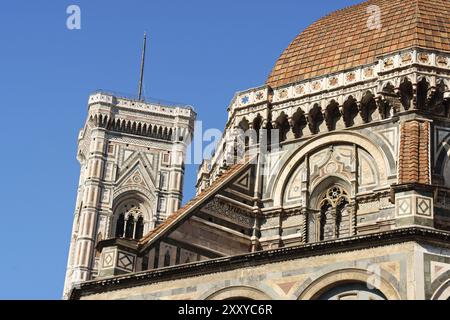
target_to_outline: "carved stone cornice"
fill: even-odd
[[[305,213],[303,207],[297,207],[295,208],[283,209],[281,213],[283,217],[288,217],[292,216],[301,215]]]
[[[208,212],[215,214],[215,215],[224,217],[236,222],[241,225],[249,227],[253,227],[254,223],[255,214],[253,212],[249,211],[230,203],[218,198],[214,198],[201,208],[201,211]]]
[[[382,191],[369,194],[356,196],[356,203],[360,204],[374,202],[374,201],[378,201],[382,198],[390,197],[391,195],[391,190],[384,190],[386,191]]]
[[[328,241],[312,243],[291,247],[284,247],[272,250],[266,250],[238,256],[232,258],[228,257],[208,260],[186,265],[181,265],[139,273],[135,273],[82,283],[75,285],[70,294],[70,299],[77,300],[85,296],[149,284],[173,280],[222,272],[255,266],[323,255],[337,254],[338,253],[397,244],[413,241],[418,243],[431,244],[450,249],[450,232],[417,227],[410,227],[365,235],[361,235]]]

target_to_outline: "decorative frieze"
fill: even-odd
[[[222,200],[215,198],[208,202],[201,210],[205,212],[209,212],[229,219],[234,222],[238,223],[238,224],[249,228],[253,227],[254,218],[250,217],[251,213],[237,206],[231,204]]]

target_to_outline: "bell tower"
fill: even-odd
[[[65,298],[74,284],[96,278],[98,258],[95,247],[99,241],[111,238],[119,238],[138,239],[157,226],[180,207],[182,199],[182,191],[184,171],[184,159],[187,147],[186,143],[192,135],[196,115],[192,108],[185,106],[172,106],[125,98],[105,92],[96,92],[89,97],[87,122],[78,137],[78,151],[77,158],[81,166],[79,183],[64,291]]]

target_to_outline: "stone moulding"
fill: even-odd
[[[371,234],[350,237],[337,240],[312,243],[291,247],[286,247],[247,254],[216,259],[155,270],[130,274],[113,278],[87,282],[76,285],[71,291],[70,299],[75,300],[87,295],[127,288],[133,286],[142,285],[219,272],[223,272],[244,267],[254,266],[308,257],[345,252],[362,249],[384,246],[413,241],[428,244],[437,244],[443,247],[450,248],[450,232],[440,231],[418,227],[410,227]]]
[[[148,103],[140,101],[136,101],[129,99],[125,98],[117,97],[115,95],[104,92],[98,92],[90,95],[88,103],[90,105],[103,103],[108,105],[115,106],[120,108],[138,110],[155,113],[159,115],[176,116],[182,116],[190,118],[194,112],[191,106],[173,106],[165,105],[167,106],[152,103]]]

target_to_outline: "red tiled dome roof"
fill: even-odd
[[[378,56],[413,47],[418,47],[450,52],[450,0],[372,0],[340,10],[322,18],[310,26],[297,37],[282,54],[278,60],[266,83],[273,87],[277,87],[298,81],[324,75],[375,62]],[[381,10],[381,29],[370,30],[367,25],[371,13],[367,11],[369,5],[377,5]]]

